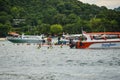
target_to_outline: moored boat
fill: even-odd
[[[97,32],[95,33],[83,33],[83,35],[85,39],[84,40],[80,40],[75,43],[74,46],[75,47],[78,49],[93,48],[120,48],[120,32]]]
[[[43,36],[42,35],[38,36],[32,35],[26,35],[22,34],[22,35],[13,36],[9,36],[8,35],[7,40],[14,43],[41,43],[43,40]]]

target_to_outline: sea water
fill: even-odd
[[[44,46],[38,47],[38,45],[36,44],[14,44],[8,41],[0,41],[0,80],[120,80],[120,49],[70,49],[67,45],[62,46],[53,46],[49,48],[47,47],[49,46]]]

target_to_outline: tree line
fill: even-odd
[[[105,6],[99,7],[98,6],[93,4],[92,5],[85,3],[80,2],[82,1],[74,0],[0,0],[0,37],[7,36],[8,32],[13,31],[14,31],[21,34],[21,33],[30,34],[59,34],[63,32],[71,34],[76,33],[81,33],[81,29],[82,27],[85,31],[90,32],[113,31],[120,31],[120,26],[119,28],[120,22],[120,11],[116,8],[115,10],[107,9]],[[54,27],[54,28],[52,27],[53,25]]]

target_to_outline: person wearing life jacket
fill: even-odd
[[[46,41],[45,40],[42,36],[42,45],[44,45]]]
[[[76,42],[76,48],[79,48],[83,46],[82,39],[78,39],[80,40]]]
[[[61,38],[62,37],[58,37],[58,45],[61,44],[61,40],[60,42]]]

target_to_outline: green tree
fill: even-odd
[[[6,11],[4,12],[10,13],[10,7],[9,0],[0,0],[0,11]]]
[[[2,37],[6,37],[8,33],[11,29],[11,25],[10,27],[9,23],[4,24],[6,25],[0,24],[0,36]]]
[[[13,14],[14,18],[21,18],[25,15],[24,11],[25,12],[23,8],[19,6],[15,6],[11,8],[12,16]]]
[[[56,24],[60,24],[64,25],[65,23],[66,15],[64,14],[57,14],[53,17],[55,18],[53,19],[55,24],[58,23]]]
[[[72,14],[68,15],[67,19],[67,23],[76,23],[79,17],[75,14],[71,13]]]
[[[51,33],[58,34],[62,32],[63,31],[63,27],[59,24],[53,24],[55,25],[51,25],[50,28]]]
[[[90,20],[90,27],[92,31],[99,31],[98,28],[99,30],[102,25],[101,19],[99,18],[94,18]]]
[[[111,31],[120,31],[120,26],[119,28],[120,22],[120,11],[108,9],[104,6],[100,7],[96,5],[92,5],[84,3],[78,0],[0,0],[0,22],[4,27],[5,29],[5,25],[8,23],[13,27],[12,30],[31,34],[35,33],[36,34],[46,33],[50,33],[50,25],[55,24],[59,24],[63,26],[63,30],[65,33],[65,31],[69,33],[80,33],[81,31],[81,27],[83,27],[87,32],[94,31],[104,31],[102,30]],[[26,21],[21,21],[21,19],[25,20]],[[27,26],[28,24],[29,26]],[[30,30],[29,29],[30,26]],[[1,30],[0,32],[2,32]]]
[[[37,28],[38,34],[49,34],[50,32],[50,24],[49,24],[42,23],[38,25]]]
[[[74,29],[72,28],[74,28],[74,24],[66,24],[63,28],[65,33],[74,33]]]
[[[109,30],[112,31],[119,31],[120,30],[119,27],[118,22],[115,20],[111,20],[113,21],[110,21],[109,27],[110,25]]]

